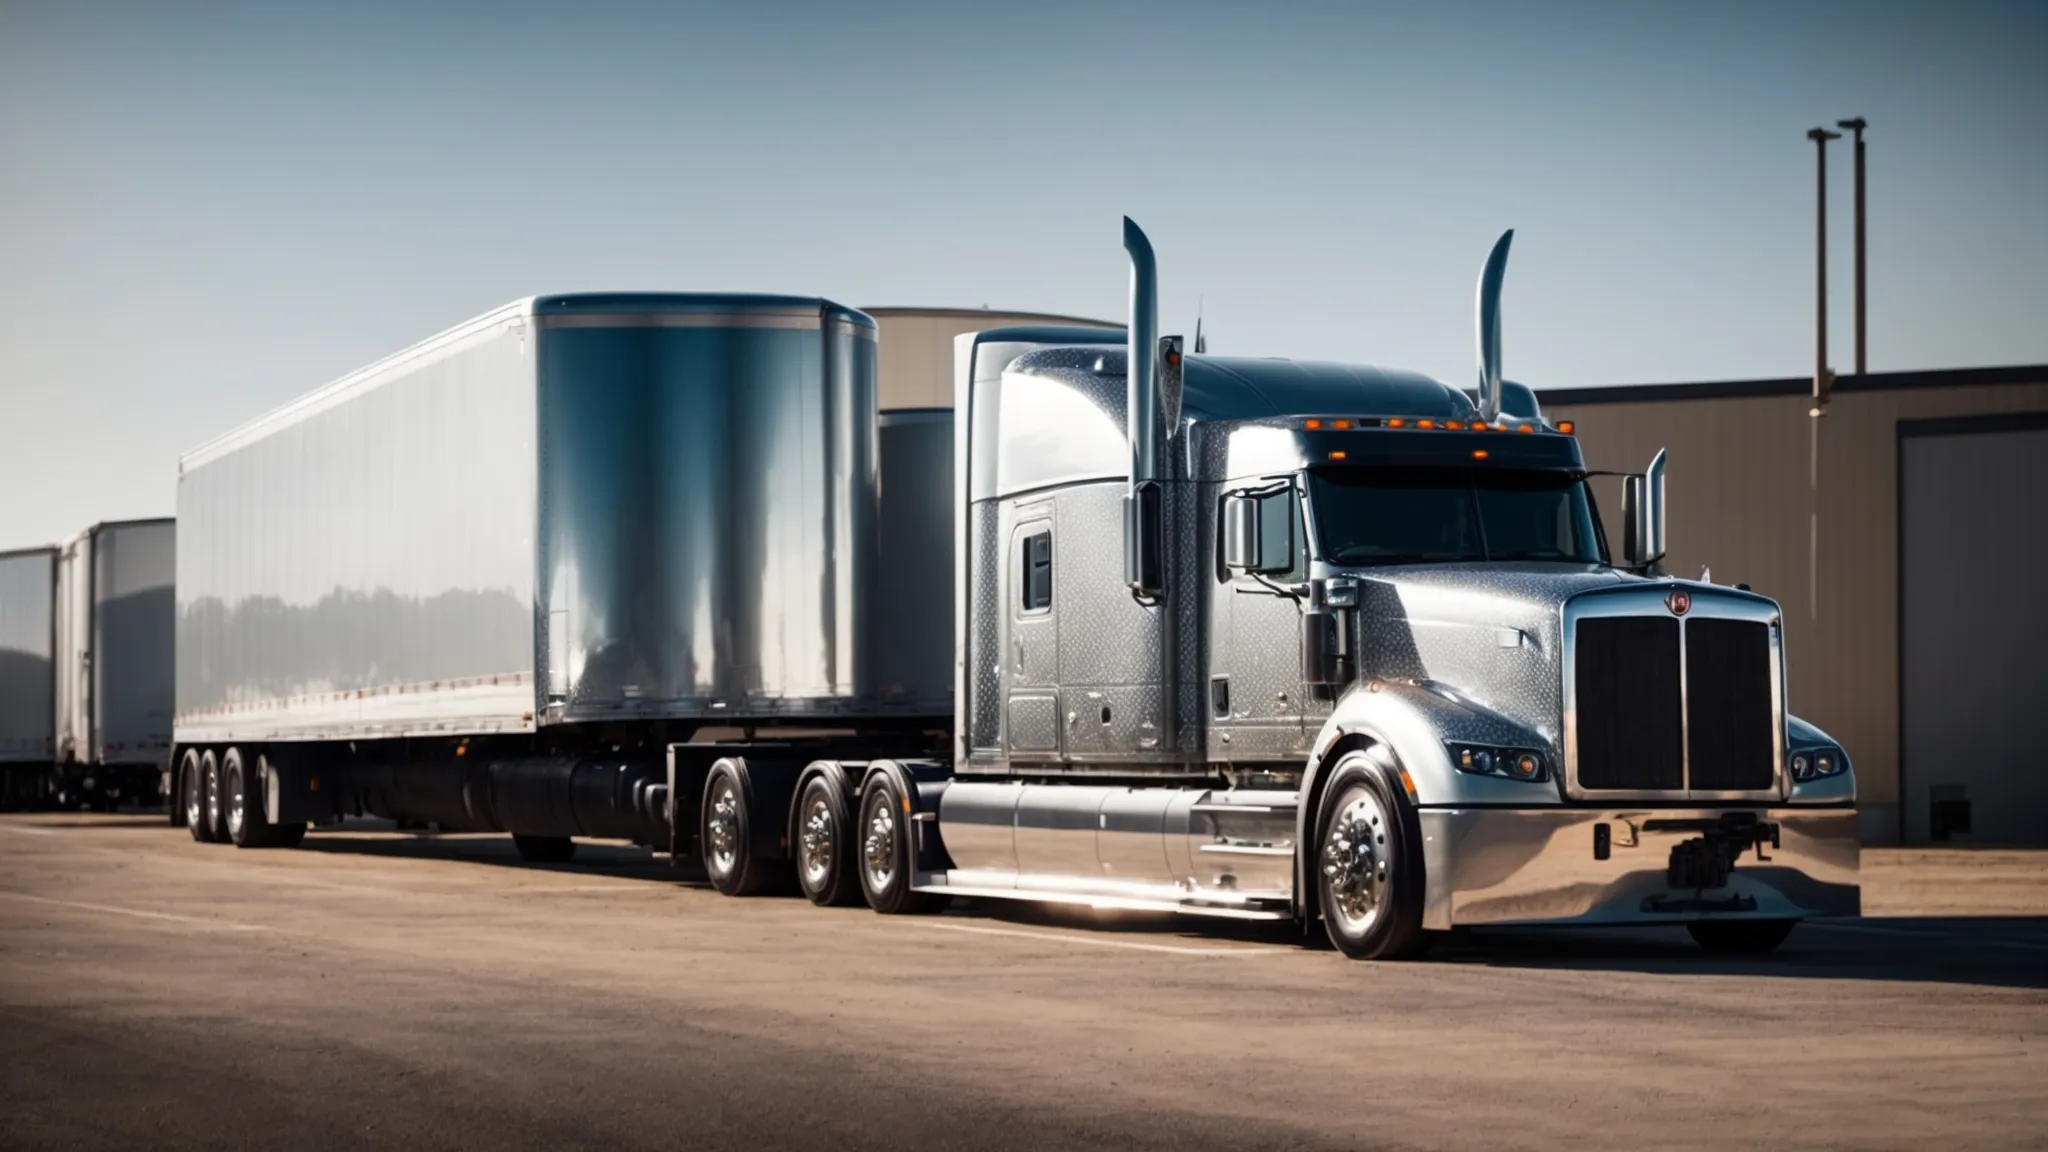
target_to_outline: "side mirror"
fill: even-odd
[[[1648,569],[1666,556],[1665,471],[1666,454],[1661,448],[1644,473],[1627,477],[1624,492],[1624,556],[1628,566]]]
[[[1291,503],[1293,490],[1290,484],[1263,492],[1234,493],[1225,497],[1224,518],[1224,561],[1227,569],[1255,574],[1283,573],[1293,570],[1295,556],[1294,519]]]

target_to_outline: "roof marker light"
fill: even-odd
[[[1400,428],[1405,426],[1406,422],[1403,418],[1395,417],[1386,420],[1384,426],[1390,428]]]
[[[1524,423],[1520,425],[1518,429],[1519,433],[1533,433],[1535,430],[1533,425]]]
[[[1308,430],[1316,430],[1322,428],[1322,421],[1319,419],[1311,418],[1303,421],[1303,427]]]
[[[1345,419],[1334,419],[1331,423],[1332,428],[1336,430],[1346,430],[1352,428],[1352,421]]]
[[[1461,420],[1454,419],[1445,421],[1444,426],[1446,430],[1463,430],[1466,424]]]
[[[1477,460],[1483,460],[1488,458],[1490,454],[1488,450],[1482,449],[1475,449],[1472,454],[1473,458]]]
[[[1341,461],[1346,459],[1346,452],[1342,450],[1334,450],[1329,453],[1329,459],[1335,461]]]
[[[1561,422],[1556,425],[1556,429],[1560,434],[1570,435],[1574,434],[1575,428],[1575,422],[1567,420]]]
[[[1435,428],[1436,424],[1435,420],[1425,418],[1417,421],[1417,427],[1421,429],[1431,429]]]

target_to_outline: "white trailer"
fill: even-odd
[[[54,652],[54,796],[60,806],[116,807],[127,801],[153,805],[163,798],[170,758],[174,659],[175,522],[169,518],[99,522],[66,541],[57,551]]]
[[[57,550],[50,546],[0,553],[0,804],[10,808],[33,804],[45,798],[49,766],[53,763],[55,746],[54,671]]]

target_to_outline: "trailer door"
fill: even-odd
[[[1903,838],[1909,843],[2048,844],[2048,774],[2040,770],[2035,717],[2048,701],[2048,618],[2039,605],[2048,567],[2048,534],[2040,530],[2042,509],[2048,506],[2048,414],[1980,420],[1902,423],[1899,450]]]

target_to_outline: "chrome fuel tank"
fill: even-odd
[[[862,714],[879,708],[867,648],[879,528],[875,326],[864,314],[816,299],[783,296],[543,296],[535,301],[539,462],[536,606],[542,615],[538,666],[544,723],[642,717],[759,717]]]

